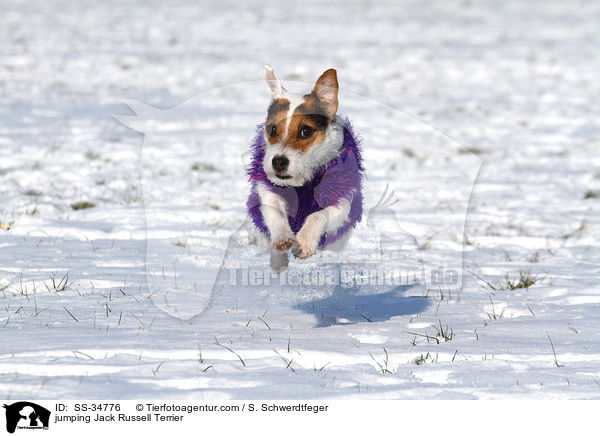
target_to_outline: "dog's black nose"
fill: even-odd
[[[275,171],[280,173],[286,171],[289,164],[289,160],[287,157],[280,155],[276,155],[272,160],[272,165]]]

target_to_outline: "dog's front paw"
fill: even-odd
[[[273,248],[278,251],[286,251],[291,248],[294,242],[294,240],[292,236],[286,236],[288,237],[282,236],[284,237],[279,237],[274,239],[273,242]]]
[[[321,234],[317,226],[311,225],[305,225],[300,230],[296,236],[296,242],[292,250],[293,253],[296,258],[307,259],[315,253]]]

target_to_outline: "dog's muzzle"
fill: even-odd
[[[282,155],[277,155],[273,157],[273,158],[271,163],[276,175],[279,179],[288,179],[292,177],[286,174],[289,163],[289,159]]]

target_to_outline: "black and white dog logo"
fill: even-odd
[[[48,429],[50,416],[51,412],[45,408],[34,403],[22,401],[24,402],[17,402],[10,405],[2,405],[6,410],[6,428],[9,433],[14,433],[16,428],[23,429]]]

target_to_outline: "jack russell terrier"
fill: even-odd
[[[344,120],[336,115],[338,107],[338,84],[336,70],[330,68],[320,76],[311,92],[304,95],[295,95],[286,90],[271,67],[264,66],[264,77],[271,90],[272,100],[268,109],[266,121],[258,126],[256,136],[252,145],[252,161],[247,170],[251,185],[251,191],[247,203],[248,211],[265,244],[271,251],[270,265],[274,272],[281,272],[288,267],[288,249],[298,258],[305,259],[314,254],[317,248],[341,248],[348,238],[351,231],[362,216],[362,201],[361,184],[364,172],[359,144],[348,119]]]

